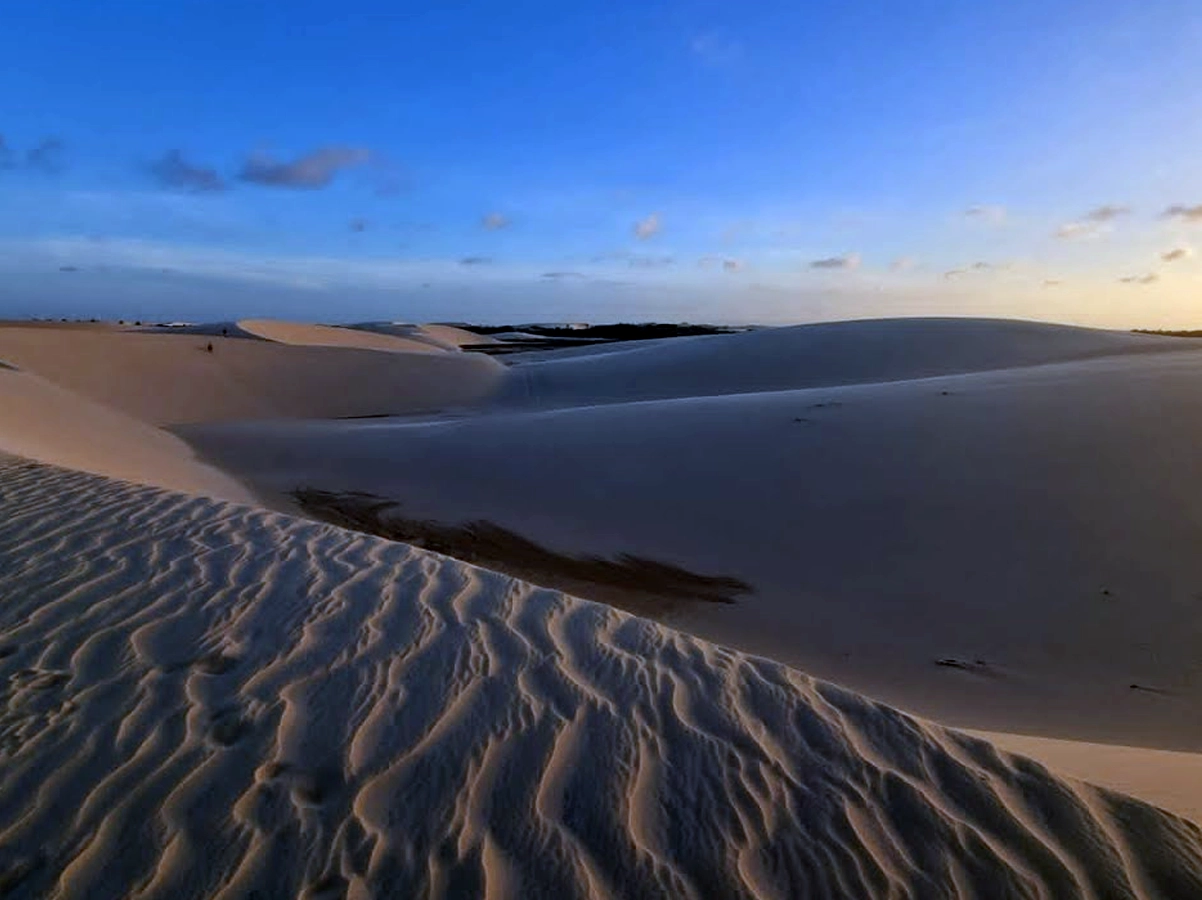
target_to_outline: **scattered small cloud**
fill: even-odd
[[[1002,224],[1007,219],[1007,211],[1004,206],[996,205],[973,205],[964,210],[964,216],[968,219],[993,225]]]
[[[722,261],[722,267],[725,272],[730,272],[732,273],[741,271],[743,269],[744,265],[742,261],[735,259],[728,258],[723,260]]]
[[[1108,225],[1116,219],[1131,213],[1131,209],[1125,205],[1108,204],[1094,208],[1076,220],[1063,224],[1056,230],[1055,235],[1058,239],[1068,240],[1085,239],[1098,236],[1109,230]]]
[[[555,271],[542,274],[541,278],[545,280],[552,281],[586,280],[587,276],[582,273],[573,271]]]
[[[16,167],[16,156],[15,152],[8,144],[3,135],[0,135],[0,169],[10,169]]]
[[[1130,214],[1131,210],[1129,206],[1121,205],[1108,204],[1096,208],[1087,212],[1083,218],[1088,221],[1102,223],[1110,221],[1116,218]]]
[[[944,272],[943,274],[943,278],[949,280],[955,279],[964,275],[967,274],[967,270],[963,269],[952,269]]]
[[[1164,252],[1160,254],[1160,258],[1166,262],[1174,262],[1189,258],[1195,254],[1191,247],[1179,247]]]
[[[654,236],[660,232],[662,225],[660,217],[658,213],[653,213],[634,224],[634,234],[640,240],[646,240]]]
[[[26,163],[28,167],[50,174],[58,174],[66,168],[63,157],[65,146],[62,140],[56,137],[46,137],[26,153]]]
[[[1166,218],[1170,218],[1189,223],[1202,223],[1202,204],[1191,206],[1177,204],[1171,206],[1166,209],[1163,215]]]
[[[74,273],[80,271],[77,266],[69,265],[59,266],[59,271],[65,273]]]
[[[362,165],[373,159],[368,149],[343,146],[330,146],[315,150],[290,162],[279,161],[264,153],[256,153],[247,159],[240,174],[242,180],[266,186],[296,189],[317,189],[327,187],[341,170]]]
[[[902,256],[893,260],[890,265],[890,270],[894,272],[903,272],[910,271],[918,267],[918,262],[915,258],[907,256]]]
[[[368,220],[364,218],[357,217],[351,219],[348,224],[349,230],[355,233],[361,233],[367,230],[370,224]]]
[[[1130,276],[1122,277],[1118,279],[1120,283],[1142,285],[1149,285],[1159,281],[1159,275],[1155,273],[1150,273],[1140,276]]]
[[[1044,279],[1042,282],[1042,286],[1046,288],[1062,286],[1064,282],[1058,279]]]
[[[993,264],[983,261],[973,262],[971,269],[978,272],[991,271],[994,269]]]
[[[706,32],[694,36],[691,40],[689,46],[692,54],[706,64],[713,66],[728,65],[738,60],[743,55],[743,47],[740,42],[728,38],[717,32]]]
[[[184,157],[182,151],[175,149],[166,152],[162,158],[150,164],[148,168],[152,176],[165,188],[185,190],[197,193],[217,192],[225,189],[227,185],[214,168],[189,163]]]
[[[493,212],[484,216],[481,221],[481,224],[484,229],[490,231],[496,231],[508,228],[511,224],[511,220],[506,216],[499,212]]]
[[[830,270],[854,270],[858,268],[861,262],[859,254],[853,253],[844,255],[819,259],[810,262],[809,267],[813,269]]]
[[[490,257],[484,256],[467,256],[459,260],[461,266],[479,266],[492,264],[494,260]]]

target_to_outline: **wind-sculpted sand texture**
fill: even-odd
[[[599,897],[1182,898],[1202,896],[1202,837],[1196,827],[1136,801],[1049,776],[1043,768],[767,661],[735,653],[633,617],[409,547],[282,515],[130,485],[14,459],[0,467],[0,891],[7,897]]]

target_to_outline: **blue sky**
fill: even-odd
[[[912,314],[1010,315],[1125,327],[1202,324],[1202,268],[1192,252],[1202,230],[1202,5],[1184,0],[1044,2],[490,3],[295,2],[10,0],[0,41],[0,314],[180,319],[265,315],[333,321],[376,318],[510,321],[644,319],[769,322]]]

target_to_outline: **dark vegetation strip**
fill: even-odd
[[[679,604],[695,601],[730,604],[740,595],[754,592],[752,585],[734,577],[700,575],[677,566],[626,553],[610,558],[590,555],[578,556],[556,552],[485,519],[454,525],[402,516],[398,502],[361,492],[331,492],[302,487],[291,495],[307,515],[336,525],[391,540],[406,543],[517,577],[532,583],[617,606],[640,615],[662,615]]]

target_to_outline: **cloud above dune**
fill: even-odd
[[[482,217],[481,226],[488,231],[496,231],[508,228],[512,223],[508,217],[499,212],[492,212]]]
[[[1122,277],[1118,279],[1120,283],[1139,285],[1148,285],[1153,284],[1159,281],[1159,275],[1155,273],[1148,273],[1148,274],[1137,276],[1130,276]]]
[[[1061,225],[1055,232],[1056,237],[1063,240],[1075,240],[1095,237],[1106,232],[1110,223],[1119,218],[1131,214],[1131,209],[1125,205],[1107,204],[1095,208],[1087,212],[1078,219]]]
[[[242,180],[260,185],[293,189],[319,189],[328,186],[340,171],[365,164],[373,158],[371,152],[364,148],[341,146],[327,146],[288,162],[277,160],[265,153],[252,154],[246,161],[240,174]]]
[[[640,240],[646,240],[656,235],[661,231],[662,225],[660,217],[658,213],[652,213],[644,219],[637,221],[633,228],[635,236]]]
[[[227,188],[226,183],[214,168],[188,162],[180,150],[174,149],[168,151],[159,159],[151,163],[148,167],[150,174],[165,188],[201,193],[221,192]]]
[[[1175,219],[1187,223],[1202,223],[1202,204],[1191,206],[1176,204],[1167,208],[1163,214],[1165,218]]]
[[[848,271],[858,269],[862,259],[856,252],[844,255],[818,259],[809,262],[809,268],[821,270],[844,270]]]
[[[1192,257],[1194,253],[1193,249],[1188,247],[1179,247],[1164,252],[1160,254],[1161,259],[1166,262],[1174,262],[1186,259]]]
[[[965,218],[982,223],[995,225],[1004,223],[1007,217],[1007,211],[1004,206],[996,205],[973,205],[964,210]]]

